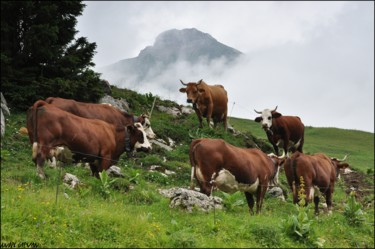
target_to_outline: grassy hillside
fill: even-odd
[[[373,191],[374,167],[374,134],[364,132],[331,128],[321,128],[307,127],[305,135],[305,153],[323,152],[331,156],[342,158],[345,154],[349,154],[348,161],[353,168],[361,173],[364,179],[372,188],[365,198],[358,199],[353,203],[361,206],[357,213],[349,212],[345,206],[352,200],[347,191],[349,187],[342,181],[337,182],[333,198],[334,208],[332,216],[322,213],[316,218],[313,213],[313,205],[309,205],[305,210],[292,204],[291,195],[286,185],[285,176],[281,171],[280,179],[283,189],[287,191],[287,198],[285,202],[267,195],[260,215],[250,216],[244,195],[240,193],[225,195],[218,191],[213,194],[224,199],[225,209],[207,213],[197,210],[189,213],[184,210],[169,208],[169,200],[158,193],[159,188],[185,187],[189,186],[190,168],[188,157],[189,144],[193,138],[201,137],[222,138],[232,144],[242,147],[251,146],[255,143],[268,153],[271,149],[259,124],[249,120],[230,118],[231,125],[246,136],[224,133],[222,126],[215,130],[207,128],[197,130],[198,122],[195,114],[179,116],[175,118],[154,108],[151,120],[153,129],[159,138],[172,138],[176,143],[176,147],[169,152],[154,145],[152,153],[137,153],[136,157],[128,158],[123,154],[117,164],[125,174],[125,178],[117,178],[109,187],[97,179],[90,176],[90,170],[72,165],[67,165],[60,170],[44,167],[49,179],[42,181],[36,175],[35,166],[31,160],[31,146],[27,136],[18,133],[19,128],[25,125],[26,113],[13,113],[6,121],[6,133],[1,142],[1,247],[15,243],[20,246],[32,245],[39,247],[165,247],[171,248],[198,247],[298,248],[323,247],[327,248],[374,247],[374,195]],[[114,97],[122,97],[127,99],[133,112],[137,114],[150,111],[154,98],[151,94],[141,95],[131,91],[114,88]],[[72,190],[61,183],[61,178],[67,172],[78,176],[82,183],[78,189]],[[167,178],[158,173],[147,171],[151,165],[158,165],[178,173]],[[155,105],[176,106],[174,102],[162,100],[158,97]],[[304,225],[306,234],[300,238],[292,228],[294,224],[297,230]],[[306,220],[298,220],[305,214]],[[348,210],[356,210],[354,205]]]

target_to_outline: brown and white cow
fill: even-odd
[[[136,117],[133,115],[122,111],[110,105],[104,104],[87,103],[76,101],[72,99],[57,98],[53,97],[46,98],[46,102],[55,106],[63,110],[84,118],[97,119],[105,121],[119,127],[123,127],[134,123],[135,122],[141,122],[143,126],[143,124],[148,124],[145,130],[147,136],[147,131],[150,137],[156,137],[152,130],[147,116],[143,115]],[[27,112],[27,126],[30,143],[33,144],[33,111],[31,106]],[[151,146],[147,146],[146,144],[140,145],[138,142],[137,146],[138,150],[147,151],[151,151]],[[76,162],[80,160],[82,156],[74,155],[74,159]],[[143,139],[149,144],[147,138]]]
[[[293,153],[291,157],[286,159],[284,166],[284,169],[288,183],[293,193],[293,202],[296,203],[299,201],[298,191],[300,190],[301,182],[302,178],[304,183],[305,201],[305,206],[314,199],[315,209],[315,214],[319,213],[318,207],[319,199],[318,191],[325,195],[326,203],[329,211],[331,212],[332,206],[332,197],[334,190],[334,185],[340,169],[348,167],[348,164],[339,162],[338,161],[334,162],[331,158],[322,153],[318,153],[311,155],[307,155],[298,151]]]
[[[260,150],[253,148],[239,148],[227,143],[221,139],[214,139],[202,138],[193,140],[190,146],[189,156],[192,167],[191,178],[191,188],[193,188],[193,181],[195,176],[200,187],[200,192],[209,196],[215,187],[226,193],[233,193],[237,191],[244,192],[248,203],[250,214],[254,214],[253,208],[254,204],[253,194],[256,196],[256,212],[260,213],[265,194],[270,182],[274,180],[277,175],[279,167],[277,161],[273,160]]]
[[[272,144],[276,154],[279,155],[279,147],[282,147],[287,155],[289,155],[289,150],[296,148],[297,151],[303,152],[304,136],[304,125],[301,120],[298,116],[284,116],[276,111],[277,107],[273,110],[265,109],[261,112],[254,110],[257,113],[262,115],[255,118],[255,122],[260,122],[262,127],[265,131],[268,139],[271,144]]]
[[[37,167],[38,175],[42,178],[46,178],[42,168],[46,159],[50,157],[50,152],[52,148],[63,145],[82,157],[85,161],[89,162],[93,175],[99,178],[99,172],[106,170],[117,160],[123,152],[133,150],[137,142],[144,143],[144,138],[143,133],[132,124],[124,126],[116,126],[101,120],[83,118],[60,109],[53,105],[47,103],[44,101],[40,100],[34,103],[33,108],[33,153],[32,157]]]
[[[180,81],[186,88],[180,88],[179,91],[187,94],[187,103],[192,103],[195,111],[198,117],[200,125],[198,126],[201,128],[203,127],[202,122],[202,117],[206,118],[208,126],[210,127],[211,117],[216,128],[218,122],[223,122],[225,131],[227,130],[227,109],[228,99],[226,91],[222,85],[207,85],[202,79],[195,83],[196,82],[184,83],[181,79]]]
[[[50,97],[46,99],[47,103],[55,105],[59,108],[81,117],[93,119],[94,118],[102,120],[112,124],[118,125],[120,124],[124,125],[131,124],[135,122],[140,122],[144,128],[145,133],[148,138],[152,139],[156,136],[151,127],[151,124],[148,115],[142,114],[138,117],[131,114],[126,113],[115,107],[110,104],[104,103],[96,104],[98,103],[89,103],[81,102],[71,99],[67,99],[55,97]]]

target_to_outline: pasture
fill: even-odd
[[[227,195],[218,191],[213,194],[224,199],[224,209],[206,213],[196,209],[190,213],[185,210],[169,208],[169,199],[159,194],[158,189],[165,189],[178,186],[188,188],[190,181],[190,166],[188,154],[191,139],[200,137],[221,138],[236,146],[243,147],[256,143],[269,153],[271,148],[260,125],[251,120],[230,118],[230,124],[242,134],[236,135],[223,132],[223,127],[219,125],[216,131],[208,128],[198,129],[198,122],[195,113],[174,117],[155,108],[151,117],[152,128],[159,138],[165,139],[170,138],[177,144],[171,152],[154,145],[151,153],[138,152],[135,157],[127,158],[125,152],[116,165],[120,167],[125,176],[112,181],[104,182],[91,176],[89,169],[68,164],[61,169],[45,168],[48,179],[40,180],[36,173],[36,168],[31,159],[31,145],[27,136],[21,134],[17,131],[26,125],[26,113],[12,113],[6,119],[6,132],[1,144],[1,246],[5,247],[14,244],[24,248],[31,245],[38,248],[103,247],[110,248],[123,247],[213,248],[217,247],[238,248],[309,248],[313,247],[336,248],[374,248],[374,134],[360,131],[331,128],[306,127],[304,153],[324,152],[331,157],[342,158],[349,153],[348,162],[355,173],[343,176],[336,184],[333,199],[333,214],[329,215],[321,211],[319,216],[315,216],[312,203],[305,210],[292,203],[291,191],[287,187],[284,171],[280,172],[279,180],[287,196],[285,203],[266,194],[261,215],[250,216],[244,195],[238,192],[232,195]],[[133,112],[139,114],[150,110],[155,96],[138,94],[132,91],[114,88],[113,96],[127,99]],[[83,183],[76,189],[72,190],[62,184],[61,177],[67,172],[76,175]],[[158,165],[178,173],[164,178],[159,172],[151,172],[147,170],[153,165]],[[157,99],[156,105],[177,106],[174,102]],[[356,188],[354,201],[350,194],[350,187]],[[352,202],[357,205],[357,212],[351,212],[355,208],[346,206]],[[299,236],[292,232],[304,231],[306,236]],[[290,224],[295,225],[290,233]],[[306,215],[303,219],[299,219],[301,215]]]

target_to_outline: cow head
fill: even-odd
[[[270,186],[274,186],[278,185],[279,181],[278,180],[278,176],[280,168],[285,162],[286,158],[285,151],[283,151],[283,155],[279,156],[278,156],[273,153],[267,154],[268,157],[273,161],[274,165],[276,168],[275,174],[272,178],[270,182]]]
[[[205,93],[205,89],[204,89],[198,86],[204,81],[202,79],[195,83],[196,82],[184,83],[181,79],[180,82],[185,86],[187,87],[183,88],[180,88],[179,91],[187,94],[187,103],[197,104],[196,103],[200,96]]]
[[[340,179],[340,170],[344,170],[344,175],[347,170],[350,171],[348,163],[344,162],[347,158],[347,155],[344,155],[346,156],[342,159],[334,158],[335,157],[330,158],[333,165],[335,166],[336,170],[336,177]]]
[[[255,122],[257,122],[261,123],[262,128],[268,133],[270,131],[272,136],[272,132],[270,129],[272,125],[272,119],[280,117],[281,115],[280,113],[276,112],[277,106],[273,110],[265,109],[261,112],[254,110],[257,113],[262,115],[256,118],[255,117]]]
[[[142,121],[141,123],[143,127],[144,131],[146,134],[147,138],[153,139],[157,136],[156,135],[153,131],[151,127],[151,125],[150,120],[148,115],[144,114],[143,114],[139,117],[142,117]]]
[[[138,123],[134,123],[134,125],[138,130],[142,132],[143,142],[137,141],[134,146],[134,149],[137,151],[149,152],[151,149],[151,145],[148,139],[145,131],[141,123],[137,122]]]

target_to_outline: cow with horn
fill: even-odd
[[[261,116],[255,118],[255,122],[259,122],[266,133],[268,140],[272,144],[276,154],[279,155],[279,147],[282,147],[289,157],[288,149],[296,150],[300,152],[303,152],[302,148],[304,143],[304,125],[301,120],[298,116],[284,116],[280,113],[276,112],[277,106],[273,110],[265,109],[261,112],[254,109],[255,113],[261,114]]]
[[[228,101],[227,92],[222,85],[207,85],[202,79],[195,83],[196,82],[184,83],[181,79],[180,82],[186,87],[178,89],[181,92],[187,94],[187,103],[193,103],[193,108],[197,115],[200,123],[199,127],[202,128],[202,117],[206,118],[208,126],[210,127],[211,117],[216,128],[218,122],[223,122],[225,131],[227,130],[227,107]]]

